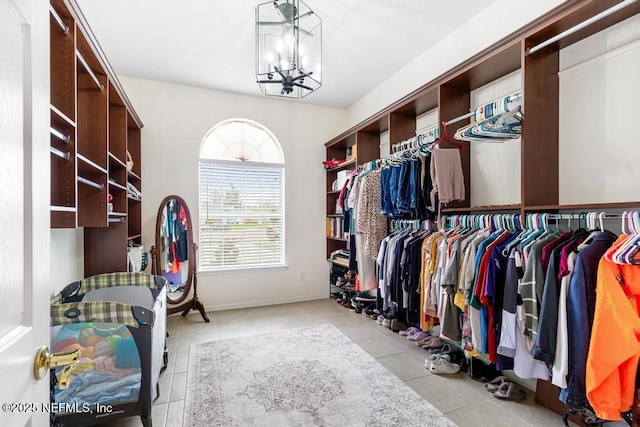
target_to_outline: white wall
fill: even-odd
[[[263,97],[254,97],[139,79],[120,77],[127,94],[144,124],[142,142],[143,242],[147,251],[153,243],[157,210],[163,198],[171,194],[181,195],[190,207],[196,242],[198,233],[198,156],[200,143],[208,130],[222,120],[233,118],[244,118],[256,121],[267,127],[281,143],[285,155],[286,233],[286,269],[262,269],[212,273],[203,272],[198,275],[199,297],[207,309],[219,309],[328,297],[328,267],[325,256],[325,173],[321,163],[325,156],[324,143],[346,128],[345,110],[313,106]]]
[[[521,203],[521,149],[520,138],[500,143],[476,142],[470,142],[470,206],[489,206],[494,205],[517,204]],[[504,77],[471,92],[471,105],[473,109],[515,92],[521,89],[521,71],[516,71]],[[452,125],[451,134],[457,129],[455,125]]]
[[[75,229],[51,229],[50,242],[50,285],[51,295],[55,294],[70,283],[84,278],[84,235],[82,227]]]
[[[560,181],[560,203],[565,204],[622,202],[640,200],[640,169],[637,164],[640,157],[640,145],[633,127],[637,120],[637,103],[640,98],[640,80],[637,73],[640,68],[640,16],[635,16],[561,51],[560,62]]]
[[[348,127],[354,126],[411,92],[439,76],[487,47],[512,33],[563,2],[562,0],[540,0],[536,1],[516,0],[494,0],[487,8],[418,57],[365,96],[348,109]]]

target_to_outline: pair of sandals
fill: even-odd
[[[434,336],[429,336],[427,337],[426,337],[421,340],[415,342],[416,345],[424,349],[429,350],[430,350],[442,347],[446,343],[439,338]]]
[[[493,380],[484,384],[483,387],[495,397],[500,399],[509,400],[525,400],[527,397],[526,391],[518,385],[504,376],[498,376]]]

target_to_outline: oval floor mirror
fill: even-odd
[[[209,322],[202,303],[198,300],[197,291],[196,256],[197,244],[193,242],[193,230],[189,208],[186,203],[180,196],[170,195],[163,200],[159,207],[156,221],[155,244],[151,249],[153,274],[162,276],[168,280],[167,293],[167,314],[182,312],[182,316],[186,316],[191,309],[199,311],[205,321]]]

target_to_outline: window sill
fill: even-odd
[[[284,264],[278,264],[280,265],[262,266],[232,267],[229,267],[221,269],[205,269],[197,271],[198,276],[215,276],[225,274],[255,273],[258,273],[262,271],[283,271],[288,270],[288,265]]]

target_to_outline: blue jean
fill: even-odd
[[[390,184],[392,173],[392,168],[383,168],[381,171],[381,197],[380,204],[381,202],[380,210],[382,215],[389,216],[393,216],[393,207],[391,197],[391,189]]]

